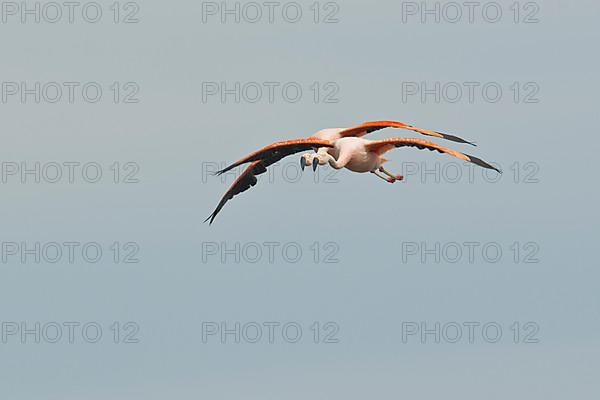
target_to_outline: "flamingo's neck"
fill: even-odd
[[[326,159],[330,166],[335,169],[340,169],[344,167],[342,166],[340,166],[337,161],[331,154],[327,153],[326,154]]]

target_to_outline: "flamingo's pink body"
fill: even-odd
[[[327,160],[335,169],[346,168],[354,172],[363,173],[377,170],[382,164],[382,158],[375,153],[368,151],[365,145],[370,141],[361,138],[353,137],[349,137],[336,140],[333,148],[327,149],[327,153],[331,155],[335,160]],[[325,164],[320,162],[319,164]]]
[[[348,128],[327,128],[325,129],[319,130],[319,131],[312,135],[312,137],[313,137],[325,140],[334,141],[341,138],[342,137],[341,132]]]

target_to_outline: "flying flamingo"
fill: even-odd
[[[249,189],[257,183],[256,176],[267,171],[267,167],[287,156],[300,152],[313,149],[316,153],[302,156],[300,162],[303,170],[306,165],[312,165],[314,170],[320,165],[330,164],[333,168],[340,169],[345,167],[355,172],[371,172],[389,182],[394,182],[403,178],[398,175],[393,175],[384,169],[382,164],[387,161],[380,155],[395,147],[410,146],[422,149],[436,150],[476,164],[486,168],[497,169],[481,160],[435,144],[425,140],[401,138],[391,139],[380,141],[370,141],[360,138],[374,131],[386,128],[397,128],[410,130],[425,135],[441,138],[460,143],[475,145],[475,144],[453,135],[422,129],[397,121],[369,121],[362,124],[348,128],[334,128],[324,129],[307,138],[282,141],[273,143],[239,160],[216,173],[220,175],[242,164],[250,163],[238,178],[234,181],[213,212],[204,222],[211,224],[225,204],[236,195]],[[387,174],[388,178],[382,177],[377,170]]]

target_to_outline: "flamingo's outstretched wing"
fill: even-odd
[[[249,189],[257,183],[256,175],[262,174],[267,171],[266,167],[260,160],[251,162],[243,172],[234,182],[224,195],[213,212],[204,222],[210,221],[209,224],[212,224],[217,215],[226,203],[236,195]]]
[[[225,194],[213,212],[204,222],[210,221],[211,225],[217,215],[226,203],[236,195],[249,189],[257,183],[256,176],[267,171],[267,167],[275,163],[286,156],[299,152],[321,147],[333,147],[332,142],[314,138],[308,138],[304,139],[291,140],[274,143],[259,150],[238,161],[222,170],[216,173],[220,175],[244,163],[251,162],[248,166],[234,182]]]
[[[339,133],[343,137],[355,136],[360,137],[372,132],[386,128],[392,128],[407,129],[427,136],[431,136],[441,138],[459,143],[463,143],[475,146],[475,144],[456,136],[434,131],[427,130],[420,128],[398,121],[390,121],[384,120],[382,121],[368,121],[354,127],[347,128]]]
[[[264,161],[265,168],[270,165],[289,155],[299,152],[322,147],[333,147],[333,144],[329,141],[311,137],[308,138],[289,140],[273,143],[258,150],[241,159],[221,170],[217,172],[218,176],[242,164],[259,160]]]
[[[420,139],[410,138],[390,138],[371,142],[366,145],[367,150],[381,155],[394,148],[403,147],[415,147],[422,150],[423,149],[445,153],[465,161],[473,163],[484,168],[491,169],[501,173],[499,169],[480,159],[436,144],[432,142]]]

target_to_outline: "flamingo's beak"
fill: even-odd
[[[313,157],[312,165],[313,171],[317,171],[316,170],[318,166],[319,160],[315,157],[314,159]]]
[[[304,156],[303,155],[300,159],[300,163],[302,171],[304,171],[306,165],[306,161]]]

